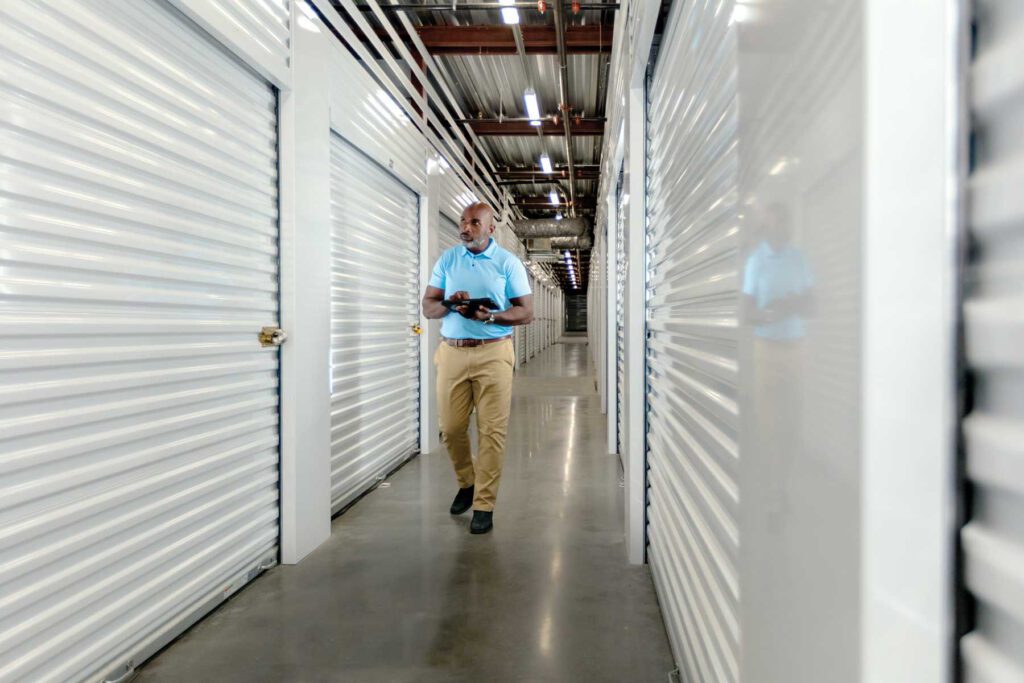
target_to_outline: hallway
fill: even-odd
[[[591,376],[586,344],[569,337],[522,367],[516,381],[507,451],[494,532],[483,537],[467,533],[468,514],[454,519],[446,513],[455,485],[445,453],[436,451],[413,460],[333,522],[332,537],[299,566],[277,566],[216,611],[139,671],[142,683],[189,681],[347,681],[365,683],[492,681],[505,682],[663,681],[674,667],[648,568],[626,564],[618,459],[604,453],[605,426]]]

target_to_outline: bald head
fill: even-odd
[[[464,245],[471,251],[479,253],[485,250],[488,246],[492,235],[495,229],[493,209],[487,203],[477,202],[468,206],[463,210],[460,225],[460,237]]]
[[[463,212],[463,221],[468,215],[477,217],[488,225],[493,227],[494,223],[494,211],[487,203],[481,202],[476,202],[466,207]]]

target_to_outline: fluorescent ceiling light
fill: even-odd
[[[550,203],[555,206],[558,206],[560,203],[560,199],[556,190],[551,190],[549,194]]]
[[[778,175],[784,171],[788,165],[788,160],[785,158],[781,158],[770,170],[768,175],[774,176]]]
[[[500,4],[504,6],[501,11],[503,22],[507,25],[516,24],[520,24],[520,17],[517,9],[513,5],[516,0],[500,0]]]
[[[539,104],[536,92],[532,88],[528,88],[524,93],[524,102],[528,118],[531,119],[530,124],[539,127],[541,118]]]
[[[563,255],[566,259],[570,258],[571,254],[569,250],[565,250]]]
[[[540,164],[541,168],[544,173],[549,174],[553,173],[553,169],[550,158],[546,153],[540,156]]]
[[[737,23],[749,23],[758,19],[759,10],[748,3],[739,2],[734,7],[729,22],[730,24]]]
[[[555,216],[555,220],[557,221],[561,221],[563,218],[563,216],[561,212],[557,212]]]

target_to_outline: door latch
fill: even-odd
[[[259,334],[259,341],[262,347],[280,347],[287,339],[287,335],[280,327],[263,327]]]

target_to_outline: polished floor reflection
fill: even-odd
[[[406,465],[379,488],[334,521],[332,538],[299,566],[272,569],[143,668],[139,680],[149,683],[169,681],[332,681],[387,683],[486,681],[495,683],[662,682],[674,667],[647,567],[628,566],[623,541],[622,492],[617,458],[605,454],[605,428],[588,363],[585,343],[555,345],[523,367],[517,377],[506,460],[492,534],[472,537],[467,530],[469,515],[453,518],[446,512],[456,485],[444,452],[426,454]]]

